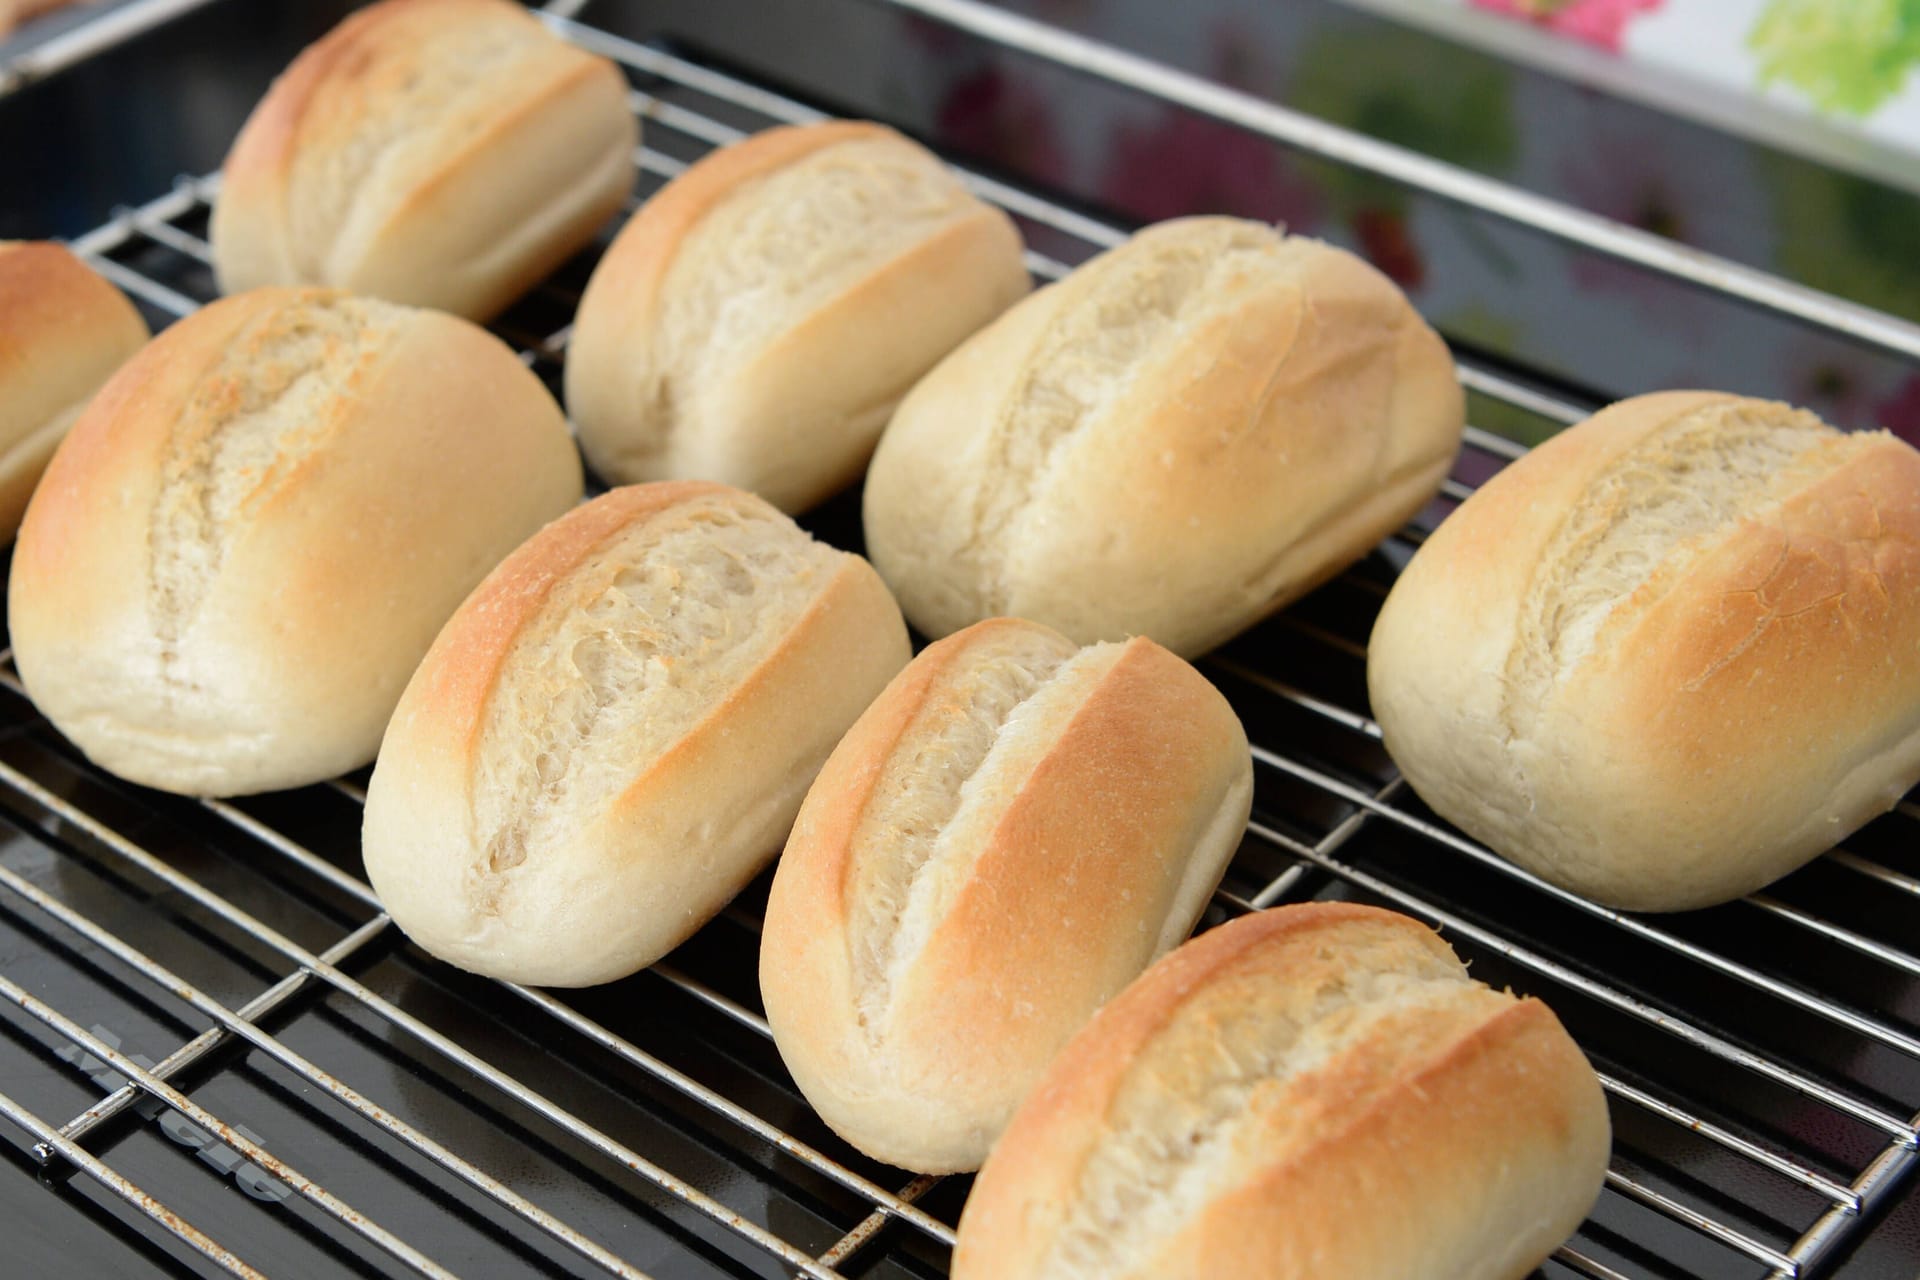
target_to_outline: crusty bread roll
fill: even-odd
[[[53,243],[0,241],[0,542],[13,538],[32,493],[55,449],[93,393],[149,338],[147,324],[129,300],[62,246]]]
[[[139,783],[183,793],[229,795],[311,783],[369,761],[406,679],[461,598],[520,540],[579,499],[583,477],[557,404],[498,339],[455,317],[325,291],[268,289],[227,298],[177,323],[145,348],[100,391],[56,453],[21,528],[9,587],[15,658],[29,694],[47,718],[101,766]]]
[[[542,986],[584,986],[622,977],[652,963],[709,919],[777,852],[808,787],[840,736],[910,656],[904,622],[880,580],[863,559],[814,541],[761,499],[717,485],[687,482],[617,488],[555,522],[505,560],[450,620],[409,684],[386,735],[369,789],[363,839],[366,868],[384,906],[410,938],[440,958],[478,973]]]
[[[1596,1199],[1606,1173],[1611,1125],[1595,1072],[1546,1006],[1474,983],[1446,945],[1422,924],[1376,908],[1326,902],[1257,912],[1202,935],[1158,963],[1101,1011],[1058,1057],[1020,1110],[977,1179],[960,1224],[952,1274],[963,1280],[1520,1280],[1576,1229]]]
[[[882,437],[864,492],[868,552],[918,630],[938,637],[985,617],[1009,613],[1050,624],[1081,643],[1144,634],[1186,656],[1208,649],[1337,572],[1417,510],[1436,490],[1460,444],[1464,407],[1447,349],[1386,278],[1347,253],[1249,221],[1201,217],[1155,225],[1022,303],[958,350],[913,389]]]
[[[1556,437],[1497,476],[1453,514],[1415,556],[1380,613],[1368,654],[1370,697],[1389,750],[1420,797],[1470,835],[1548,880],[1611,906],[1673,911],[1730,900],[1791,871],[1895,803],[1920,777],[1920,452],[1884,433],[1845,435],[1788,406],[1715,393],[1672,392],[1625,400]]]
[[[324,284],[480,319],[493,315],[591,239],[631,192],[638,126],[626,103],[627,83],[617,66],[560,41],[522,7],[507,0],[384,0],[350,16],[296,59],[254,110],[228,156],[210,229],[220,286],[229,293],[265,285]]]
[[[641,206],[597,267],[578,312],[566,369],[566,397],[589,462],[610,483],[698,477],[753,490],[786,511],[808,508],[858,477],[889,414],[909,387],[959,342],[1023,295],[1029,287],[1019,235],[1006,215],[974,198],[934,155],[885,127],[855,121],[771,129],[706,156]]]
[[[1048,627],[998,618],[930,646],[861,717],[813,784],[775,876],[761,947],[761,989],[778,1048],[809,1101],[840,1134],[874,1157],[921,1172],[974,1169],[1054,1054],[1102,1003],[1190,932],[1237,846],[1248,817],[1253,780],[1246,736],[1224,697],[1187,664],[1147,639],[1080,648]]]

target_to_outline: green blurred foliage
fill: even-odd
[[[1767,157],[1761,169],[1771,197],[1778,235],[1775,268],[1805,284],[1920,322],[1920,197],[1875,182],[1776,154]]]
[[[1519,142],[1511,105],[1512,74],[1498,59],[1452,47],[1438,52],[1433,38],[1414,31],[1365,30],[1322,32],[1305,51],[1289,87],[1288,102],[1302,110],[1439,159],[1482,171],[1500,171],[1513,164]],[[1335,164],[1314,164],[1330,195],[1349,214],[1358,207],[1399,211],[1407,200],[1404,186]]]
[[[1920,58],[1920,0],[1772,0],[1747,39],[1759,61],[1764,82],[1777,79],[1793,84],[1821,109],[1865,116],[1898,92]]]

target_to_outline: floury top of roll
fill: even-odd
[[[1177,948],[1119,994],[1061,1051],[1021,1107],[977,1179],[960,1222],[952,1276],[966,1280],[1522,1280],[1547,1258],[1591,1210],[1606,1175],[1610,1130],[1606,1100],[1594,1070],[1547,1006],[1479,984],[1435,932],[1406,917],[1355,903],[1308,903],[1252,913]]]
[[[866,121],[774,128],[717,150],[687,169],[640,207],[597,266],[581,303],[568,352],[566,394],[588,461],[610,483],[702,478],[749,489],[789,512],[807,509],[858,478],[888,417],[907,390],[957,344],[1023,296],[1029,287],[1019,234],[1006,214],[976,198],[936,156],[890,129]]]
[[[368,791],[363,842],[368,877],[398,925],[429,952],[476,973],[540,985],[579,986],[615,980],[650,964],[702,926],[776,853],[812,780],[843,733],[910,657],[905,625],[879,578],[862,558],[815,541],[760,498],[719,484],[672,482],[617,488],[557,519],[506,558],[451,618],[414,674],[388,728]]]
[[[580,498],[581,468],[555,401],[500,340],[457,317],[321,290],[264,289],[219,301],[178,322],[141,350],[96,395],[57,451],[26,513],[12,567],[9,602],[15,660],[34,704],[96,763],[134,782],[184,793],[223,795],[307,785],[368,762],[411,670],[465,594],[519,542]]]
[[[502,0],[383,0],[348,17],[294,61],[249,116],[226,161],[211,226],[212,254],[221,286],[228,294],[266,285],[323,285],[480,319],[493,315],[588,242],[631,192],[638,125],[627,106],[625,77],[614,64],[560,40],[522,6]]]
[[[0,542],[14,536],[30,496],[56,447],[91,397],[109,376],[147,341],[149,329],[130,301],[60,244],[0,241]]]
[[[1845,434],[1790,406],[1717,393],[1669,392],[1622,401],[1545,443],[1483,486],[1421,547],[1384,604],[1369,645],[1367,681],[1387,747],[1413,787],[1435,810],[1496,851],[1554,883],[1608,905],[1641,910],[1683,910],[1736,898],[1802,865],[1887,808],[1920,779],[1920,452],[1884,432]]]
[[[864,493],[868,551],[918,629],[938,637],[990,616],[1015,615],[1046,623],[1082,644],[1143,634],[1186,656],[1212,647],[1340,571],[1418,510],[1436,491],[1461,443],[1464,403],[1447,348],[1387,278],[1346,252],[1251,221],[1195,217],[1155,225],[1025,300],[955,351],[908,394],[880,442]]]
[[[1081,647],[1038,623],[998,618],[932,644],[872,703],[836,749],[809,793],[781,859],[768,902],[761,946],[761,992],[777,1046],[805,1095],[832,1127],[867,1153],[921,1173],[976,1168],[1024,1095],[1067,1039],[1146,965],[1188,935],[1220,880],[1245,830],[1254,783],[1246,736],[1227,700],[1189,665],[1146,638]]]

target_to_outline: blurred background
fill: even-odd
[[[1910,319],[1920,320],[1920,6],[1916,0],[1285,0],[1007,0],[1003,7],[1626,223]],[[1104,86],[903,14],[837,23],[836,6],[596,0],[594,20],[666,25],[692,44],[724,31],[729,55],[821,104],[885,102],[891,117],[968,159],[1139,222],[1201,209],[1264,218],[1359,250],[1396,280],[1457,347],[1545,378],[1570,399],[1599,401],[1663,387],[1707,385],[1794,401],[1845,427],[1884,426],[1920,442],[1920,374],[1897,360],[1779,318],[1724,305],[1701,291],[1355,171],[1305,157],[1235,126]],[[348,3],[186,3],[196,11],[131,47],[16,92],[0,117],[0,154],[23,159],[27,181],[0,208],[0,236],[74,235],[185,174],[215,170],[236,127],[290,52],[334,23]],[[69,5],[14,29],[0,60],[32,55],[114,4]],[[1547,426],[1491,402],[1476,405],[1475,422],[1528,440]]]

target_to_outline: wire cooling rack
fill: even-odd
[[[943,1275],[966,1182],[888,1171],[844,1146],[806,1109],[773,1050],[752,975],[764,880],[665,964],[599,992],[555,994],[455,975],[411,949],[380,910],[358,863],[359,777],[277,797],[192,801],[137,790],[96,771],[31,711],[8,660],[0,669],[0,818],[13,832],[0,848],[1,991],[9,1040],[59,1068],[32,1100],[0,1094],[0,1110],[55,1181],[91,1181],[100,1211],[176,1266],[258,1276],[302,1250],[349,1274],[703,1275]],[[1364,640],[1395,570],[1447,509],[1524,450],[1506,438],[1474,428],[1442,499],[1365,563],[1202,664],[1247,722],[1259,779],[1253,826],[1205,923],[1282,902],[1339,896],[1385,904],[1437,925],[1483,979],[1547,998],[1599,1067],[1616,1122],[1616,1153],[1595,1215],[1545,1268],[1554,1277],[1791,1277],[1821,1274],[1911,1169],[1920,1114],[1920,953],[1920,805],[1912,798],[1805,871],[1738,904],[1678,917],[1632,916],[1590,904],[1498,859],[1420,807],[1385,755],[1364,698]],[[1613,224],[968,0],[906,0],[907,7],[1033,58],[1060,64],[1906,357],[1920,357],[1920,328]],[[821,119],[819,111],[738,74],[548,14],[561,34],[623,65],[643,127],[635,205],[708,150],[768,125]],[[192,178],[77,241],[73,247],[163,323],[216,297],[204,232],[217,179]],[[966,181],[1021,222],[1033,275],[1047,281],[1124,237],[1125,230],[1019,186],[969,173]],[[493,326],[556,391],[590,253],[543,284]],[[1505,369],[1463,361],[1468,390],[1558,426],[1592,411]],[[845,499],[814,519],[823,537],[857,541],[857,505]],[[179,1171],[190,1156],[224,1177],[220,1199]],[[276,1118],[271,1141],[246,1126],[264,1114]]]

